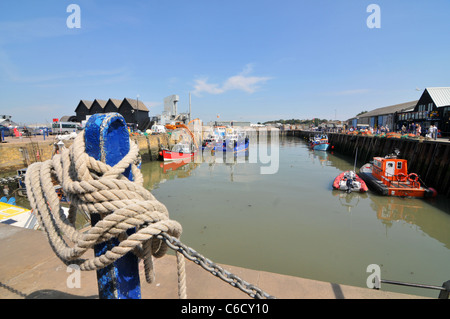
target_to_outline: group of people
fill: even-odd
[[[421,136],[423,132],[427,137],[432,138],[435,140],[437,139],[438,131],[438,129],[436,125],[431,125],[428,129],[427,131],[422,132],[422,128],[420,124],[418,123],[411,123],[408,127],[408,128],[404,125],[403,125],[401,130],[403,135],[404,134],[408,133],[416,135]]]
[[[388,126],[384,127],[386,126],[377,127],[375,130],[373,127],[369,126],[370,127],[367,127],[356,129],[352,127],[349,128],[348,132],[358,131],[361,132],[369,132],[372,134],[378,134],[389,133],[390,131],[389,127]]]
[[[437,126],[433,125],[431,125],[428,131],[428,135],[429,133],[430,135],[429,137],[434,139],[435,140],[437,139],[438,131],[438,130]]]
[[[436,140],[438,135],[439,131],[436,125],[431,125],[428,130],[423,128],[419,123],[411,123],[407,128],[404,124],[401,129],[401,134],[413,134],[417,136],[425,136],[432,139]],[[390,131],[389,126],[380,126],[374,129],[374,128],[369,126],[369,127],[364,128],[357,131],[369,132],[372,134],[378,134],[389,133]],[[350,127],[348,131],[351,133],[357,129]]]

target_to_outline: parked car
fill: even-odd
[[[0,134],[1,136],[2,132],[4,137],[11,136],[12,136],[12,131],[9,127],[1,126],[0,127]]]
[[[31,130],[26,127],[25,127],[21,130],[22,136],[29,137],[32,135],[32,130]]]
[[[158,125],[156,124],[151,127],[151,131],[154,133],[165,133],[166,131],[165,127],[162,125]]]

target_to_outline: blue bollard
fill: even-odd
[[[85,135],[86,153],[91,156],[111,166],[116,164],[128,153],[130,146],[129,142],[130,140],[125,119],[119,113],[108,113],[106,114],[96,114],[90,117],[86,124]],[[97,271],[97,275],[99,294],[99,299],[141,299],[141,293],[139,276],[138,259],[131,251],[121,258],[104,268]],[[94,247],[95,256],[98,256],[115,246],[119,246],[119,242],[116,238],[107,242],[99,244]],[[100,220],[100,214],[91,214],[91,224],[94,225]],[[132,181],[131,166],[123,172],[126,177]],[[128,235],[134,234],[135,230],[134,228],[127,231]]]

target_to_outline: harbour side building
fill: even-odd
[[[92,105],[93,101],[84,100],[80,100],[75,110],[77,121],[78,122],[82,122],[80,121],[86,120],[86,115],[89,115],[89,112]]]
[[[348,120],[350,126],[355,128],[362,127],[371,127],[375,129],[382,126],[388,127],[390,131],[400,131],[403,125],[408,128],[415,124],[419,124],[422,128],[422,133],[426,132],[431,125],[436,125],[443,137],[450,136],[450,87],[429,87],[424,90],[418,100],[398,104],[379,108],[373,110],[357,116]]]
[[[442,137],[450,136],[450,87],[431,87],[425,89],[412,112],[399,112],[397,115],[397,125],[401,127],[403,124],[406,127],[413,123],[421,125],[423,131],[427,130],[431,125],[435,125],[440,130]]]
[[[373,110],[355,117],[356,118],[351,119],[351,126],[355,127],[371,127],[375,129],[383,126],[389,128],[390,131],[398,130],[398,126],[396,122],[396,115],[400,112],[406,113],[412,111],[416,106],[418,100],[414,100],[416,101],[412,101],[393,105],[379,108]]]
[[[151,126],[151,122],[149,116],[149,111],[143,102],[135,99],[125,98],[122,100],[109,98],[108,100],[95,99],[94,101],[80,100],[75,110],[76,116],[76,121],[79,122],[86,120],[88,116],[95,114],[112,112],[119,113],[123,116],[128,124],[133,125],[137,125],[137,128],[141,130],[145,130]]]

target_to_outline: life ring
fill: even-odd
[[[404,173],[400,173],[397,175],[397,179],[399,182],[403,182],[407,180],[407,175],[404,174]]]
[[[413,182],[419,181],[418,180],[418,175],[415,173],[410,173],[408,176],[408,181]]]

